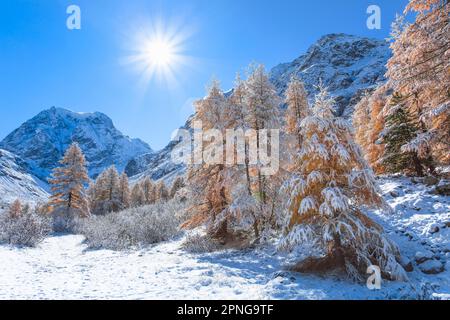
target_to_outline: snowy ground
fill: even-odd
[[[341,280],[291,273],[282,271],[283,258],[272,249],[265,249],[241,251],[225,251],[208,254],[189,254],[180,249],[183,239],[160,244],[143,250],[123,252],[116,252],[105,250],[86,250],[82,236],[67,235],[50,237],[37,248],[26,249],[0,246],[0,299],[422,299],[450,299],[450,197],[437,196],[429,194],[430,189],[420,184],[413,184],[408,178],[383,180],[382,188],[389,203],[397,210],[393,216],[371,214],[375,219],[382,224],[390,235],[399,245],[405,258],[411,260],[414,270],[408,274],[410,279],[407,283],[383,282],[381,290],[371,291],[364,285]],[[431,275],[425,274],[420,269],[445,268],[443,272]]]

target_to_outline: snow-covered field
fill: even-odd
[[[49,237],[37,248],[26,249],[0,245],[0,299],[424,299],[450,299],[450,197],[432,195],[428,186],[412,183],[409,178],[382,180],[382,188],[387,200],[396,211],[393,215],[371,214],[399,245],[405,259],[411,260],[413,271],[408,273],[409,282],[383,282],[381,290],[371,291],[364,285],[337,279],[292,273],[283,271],[283,257],[270,247],[254,250],[235,251],[231,250],[205,254],[189,254],[181,249],[182,238],[140,250],[121,252],[105,250],[86,250],[82,236],[66,235]],[[432,272],[445,270],[436,274],[427,274],[422,271]]]

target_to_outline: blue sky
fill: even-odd
[[[268,69],[280,63],[293,60],[324,34],[340,32],[385,39],[395,14],[403,10],[408,0],[312,0],[167,0],[163,1],[145,0],[2,0],[0,4],[0,139],[24,122],[42,110],[54,106],[82,112],[98,111],[106,113],[125,134],[143,139],[156,149],[166,146],[174,129],[182,125],[192,111],[191,102],[204,94],[206,84],[214,77],[220,79],[225,89],[231,88],[236,72],[244,70],[252,62],[264,63]],[[183,38],[179,53],[187,57],[185,63],[174,68],[174,81],[164,81],[164,77],[155,77],[146,83],[142,81],[143,67],[125,63],[139,43],[138,34],[149,31],[156,22]],[[66,7],[76,3],[81,9],[81,30],[68,30],[66,26]],[[368,30],[366,8],[372,4],[380,6],[382,13],[382,30]]]

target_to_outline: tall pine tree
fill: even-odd
[[[385,145],[385,151],[382,162],[383,166],[387,172],[394,173],[406,173],[415,174],[419,176],[423,176],[423,167],[420,159],[415,151],[411,151],[403,152],[402,147],[410,142],[417,137],[418,129],[409,111],[402,102],[404,99],[400,94],[394,93],[392,97],[386,118],[386,127],[383,136],[383,141]]]

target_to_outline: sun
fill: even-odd
[[[179,68],[191,67],[194,63],[192,57],[185,56],[186,45],[186,41],[191,35],[187,26],[178,23],[172,24],[165,22],[160,19],[155,19],[153,24],[147,25],[142,25],[138,27],[136,32],[132,32],[130,47],[131,54],[123,58],[123,63],[132,67],[140,76],[140,84],[144,89],[150,85],[154,80],[158,83],[164,83],[172,87],[177,86],[181,70]]]
[[[165,67],[169,66],[174,62],[175,54],[175,50],[173,46],[167,41],[158,39],[149,41],[146,45],[145,53],[147,57],[147,63],[150,65],[154,64],[160,67]]]

